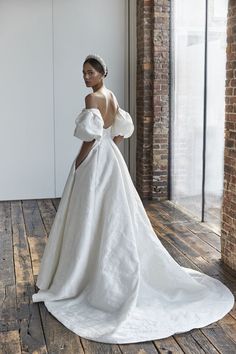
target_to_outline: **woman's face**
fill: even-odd
[[[83,66],[83,76],[85,83],[87,87],[91,87],[95,86],[100,82],[101,82],[103,75],[94,68],[88,63],[85,63]]]

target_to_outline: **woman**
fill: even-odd
[[[109,127],[114,120],[115,115],[118,109],[118,104],[117,100],[112,92],[106,88],[103,82],[103,77],[106,77],[108,72],[104,62],[103,66],[92,56],[88,56],[85,61],[83,67],[83,74],[86,86],[88,87],[92,87],[94,93],[89,94],[85,98],[85,104],[86,108],[98,108],[98,109],[102,116],[104,121],[104,127]],[[78,167],[82,160],[86,157],[92,146],[95,141],[95,138],[90,142],[84,142],[81,149],[80,154],[76,160],[76,168]],[[123,140],[123,136],[118,135],[113,138],[113,141],[117,144]],[[113,117],[113,119],[110,118]]]
[[[96,55],[89,55],[84,62],[83,69],[84,79],[87,86],[92,88],[94,92],[85,97],[85,107],[76,118],[74,135],[84,141],[79,153],[73,162],[43,256],[36,284],[40,290],[33,297],[33,302],[44,301],[47,308],[54,316],[72,331],[85,338],[106,343],[128,343],[159,339],[205,326],[220,319],[232,309],[234,302],[234,297],[230,290],[221,282],[198,271],[180,266],[165,249],[155,233],[130,176],[127,166],[117,145],[123,138],[129,138],[135,129],[129,113],[120,108],[113,93],[104,86],[104,79],[107,74],[107,68],[103,59]]]

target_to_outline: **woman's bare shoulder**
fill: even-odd
[[[88,94],[85,98],[86,109],[87,108],[101,108],[102,104],[103,106],[104,100],[104,98],[107,97],[105,100],[108,99],[108,102],[113,102],[113,106],[114,105],[119,108],[119,104],[117,99],[114,93],[110,90],[106,88],[107,92],[105,93],[99,92],[95,92]],[[110,94],[110,99],[109,97]]]
[[[95,93],[91,93],[86,96],[85,97],[85,104],[86,108],[97,108],[98,106],[98,101],[97,97]]]
[[[110,90],[108,90],[113,100],[118,107],[119,105],[118,101],[114,93]]]

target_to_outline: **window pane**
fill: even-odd
[[[227,10],[228,0],[209,0],[208,4],[208,54],[207,77],[207,115],[206,150],[206,168],[205,191],[205,221],[215,225],[216,229],[220,231],[220,215],[223,192],[224,160],[224,132],[225,110],[225,95],[226,51],[226,28]]]
[[[172,185],[172,200],[200,218],[201,216],[202,190],[202,156],[203,122],[204,84],[204,54],[205,0],[178,0],[174,2],[172,10],[172,99],[172,127],[171,131],[172,139],[171,163]]]

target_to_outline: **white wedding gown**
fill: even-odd
[[[106,343],[128,343],[159,339],[205,326],[222,318],[231,310],[234,304],[234,297],[230,290],[221,282],[200,272],[180,266],[171,256],[157,237],[133,183],[125,161],[118,147],[111,139],[118,134],[127,138],[132,135],[134,128],[130,114],[119,107],[112,127],[103,128],[103,119],[99,110],[94,108],[88,109],[84,108],[76,119],[74,135],[82,140],[89,141],[95,138],[95,142],[90,152],[75,172],[75,159],[72,164],[44,252],[36,284],[40,290],[32,296],[33,302],[43,301],[49,312],[73,332],[85,338]]]

